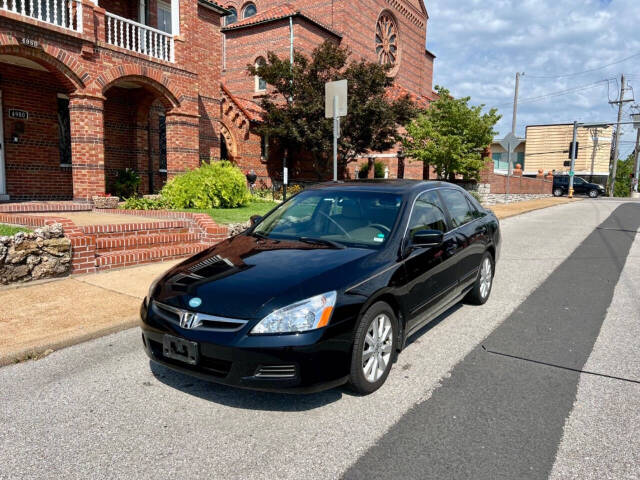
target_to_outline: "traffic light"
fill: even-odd
[[[579,142],[572,142],[570,143],[569,152],[569,159],[577,158],[578,157],[579,149]],[[575,155],[573,155],[574,151],[574,147],[575,149]]]

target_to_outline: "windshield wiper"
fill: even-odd
[[[253,231],[248,234],[251,236],[253,236],[260,239],[268,239],[270,238],[266,235],[262,233],[254,231]]]
[[[298,240],[305,243],[322,245],[329,246],[336,249],[345,249],[346,246],[337,242],[330,240],[320,238],[304,237],[300,237]]]

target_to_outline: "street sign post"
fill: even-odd
[[[506,188],[506,200],[509,201],[509,196],[510,178],[512,174],[513,163],[512,159],[512,155],[517,147],[522,143],[522,140],[517,137],[512,131],[504,139],[499,142],[502,147],[508,152],[508,166]]]
[[[334,182],[338,182],[337,154],[338,146],[338,139],[340,136],[340,118],[347,115],[348,111],[348,80],[342,80],[338,81],[325,83],[325,118],[333,118],[333,164]]]

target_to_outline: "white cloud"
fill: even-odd
[[[606,79],[610,81],[583,91],[538,101],[522,101],[519,111],[518,133],[523,135],[526,124],[608,121],[616,121],[616,111],[607,103],[618,95],[620,72],[629,75],[628,81],[637,91],[636,100],[640,104],[640,56],[623,63],[579,76],[559,78],[533,78],[537,76],[561,75],[597,68],[640,52],[640,38],[637,25],[640,18],[639,0],[495,0],[490,2],[478,0],[426,0],[430,17],[427,45],[437,56],[434,83],[446,86],[456,96],[472,96],[472,103],[498,106],[504,117],[498,126],[501,136],[510,130],[515,71],[526,72],[521,84],[521,98],[526,99],[597,82]],[[636,139],[633,130],[627,126],[624,141]],[[622,154],[632,151],[632,143],[622,145]]]

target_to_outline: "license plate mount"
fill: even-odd
[[[163,355],[167,358],[179,361],[191,365],[198,365],[199,360],[198,344],[181,338],[168,335],[163,336]]]

